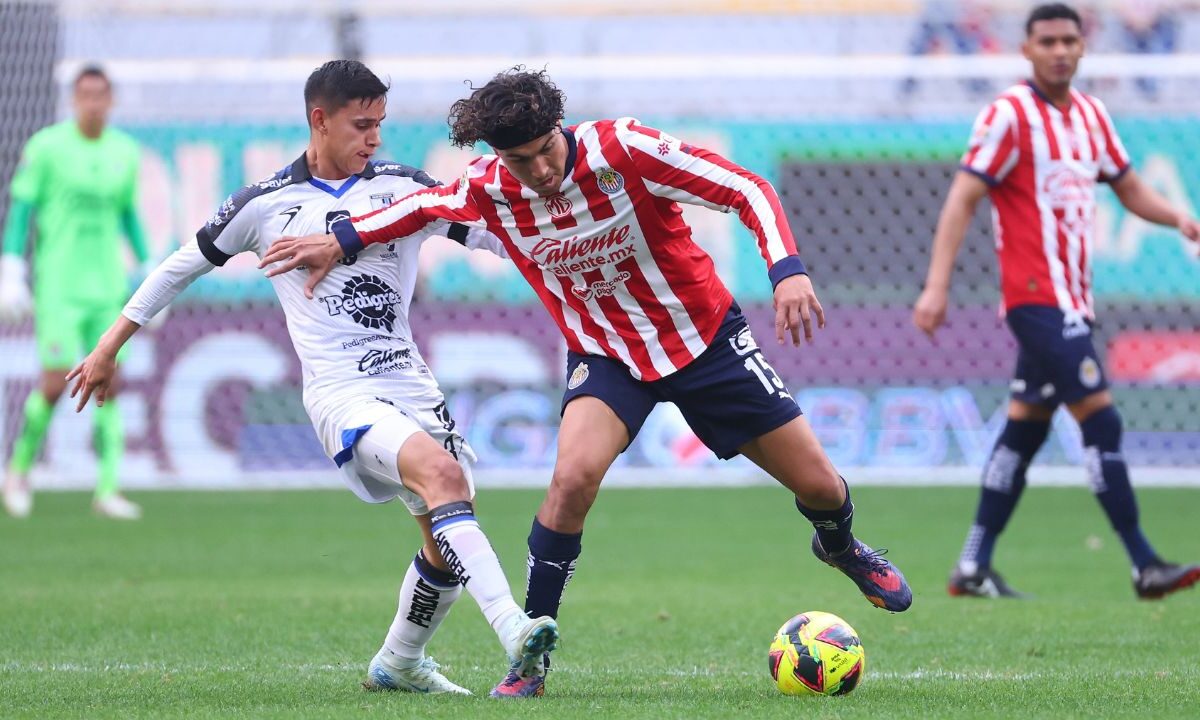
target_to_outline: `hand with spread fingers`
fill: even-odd
[[[258,265],[261,270],[274,263],[278,263],[266,272],[266,277],[271,278],[299,268],[306,268],[310,274],[305,286],[305,296],[311,300],[314,296],[314,289],[344,255],[341,247],[333,234],[319,234],[300,237],[285,236],[273,243]]]
[[[825,318],[823,309],[817,298],[810,279],[806,274],[788,276],[777,284],[774,294],[774,305],[776,313],[775,328],[778,342],[783,345],[786,341],[786,332],[790,331],[793,346],[800,347],[800,329],[803,328],[805,341],[813,342],[814,318],[817,328],[825,328]]]
[[[79,397],[75,412],[81,412],[90,398],[94,396],[98,407],[102,407],[111,391],[117,369],[116,357],[114,353],[98,348],[85,357],[66,377],[68,384],[75,380],[69,396],[73,399]]]

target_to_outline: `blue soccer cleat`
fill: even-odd
[[[894,612],[902,612],[912,605],[912,592],[903,575],[895,565],[883,557],[886,550],[876,551],[857,539],[845,550],[835,555],[827,554],[820,544],[819,537],[814,533],[811,550],[818,559],[836,568],[853,580],[867,599],[876,606]]]

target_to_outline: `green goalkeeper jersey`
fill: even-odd
[[[106,303],[123,301],[129,290],[122,243],[128,233],[139,260],[144,260],[146,253],[135,211],[139,154],[136,142],[125,133],[108,127],[94,140],[83,135],[73,120],[49,126],[30,137],[11,186],[12,202],[32,205],[37,228],[33,260],[35,301],[39,303]]]

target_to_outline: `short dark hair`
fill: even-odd
[[[1032,33],[1034,23],[1047,20],[1065,19],[1074,21],[1078,28],[1082,31],[1082,20],[1077,11],[1065,3],[1050,3],[1037,6],[1030,12],[1025,24],[1026,37],[1029,37]]]
[[[496,74],[484,87],[475,88],[469,97],[460,99],[452,105],[448,119],[451,141],[456,147],[467,148],[482,140],[498,150],[516,146],[552,131],[564,117],[565,94],[551,80],[545,70],[530,71],[519,65]]]
[[[386,96],[390,87],[362,63],[356,60],[334,60],[325,63],[314,71],[305,82],[304,94],[307,116],[311,122],[312,109],[319,106],[330,112],[336,112],[356,100],[365,104]]]
[[[73,87],[77,88],[80,83],[86,78],[92,77],[102,79],[108,87],[111,88],[111,81],[107,74],[101,66],[97,64],[86,64],[77,73],[73,82]]]

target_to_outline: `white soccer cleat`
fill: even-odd
[[[117,493],[115,493],[94,501],[93,510],[98,516],[121,520],[139,520],[142,516],[142,510],[140,506]]]
[[[511,671],[523,678],[544,674],[542,667],[543,656],[555,649],[559,636],[556,620],[548,616],[529,619],[522,613],[516,613],[506,629],[504,636],[504,646],[511,665]]]
[[[408,667],[395,667],[390,663],[385,663],[382,658],[382,649],[369,664],[367,680],[362,683],[364,688],[371,691],[391,690],[427,694],[441,694],[445,693],[467,695],[471,695],[470,691],[453,683],[439,671],[439,665],[431,658],[425,657]]]
[[[11,473],[5,480],[3,494],[3,501],[6,511],[11,517],[19,519],[27,518],[31,513],[33,501],[31,488],[28,479]]]

